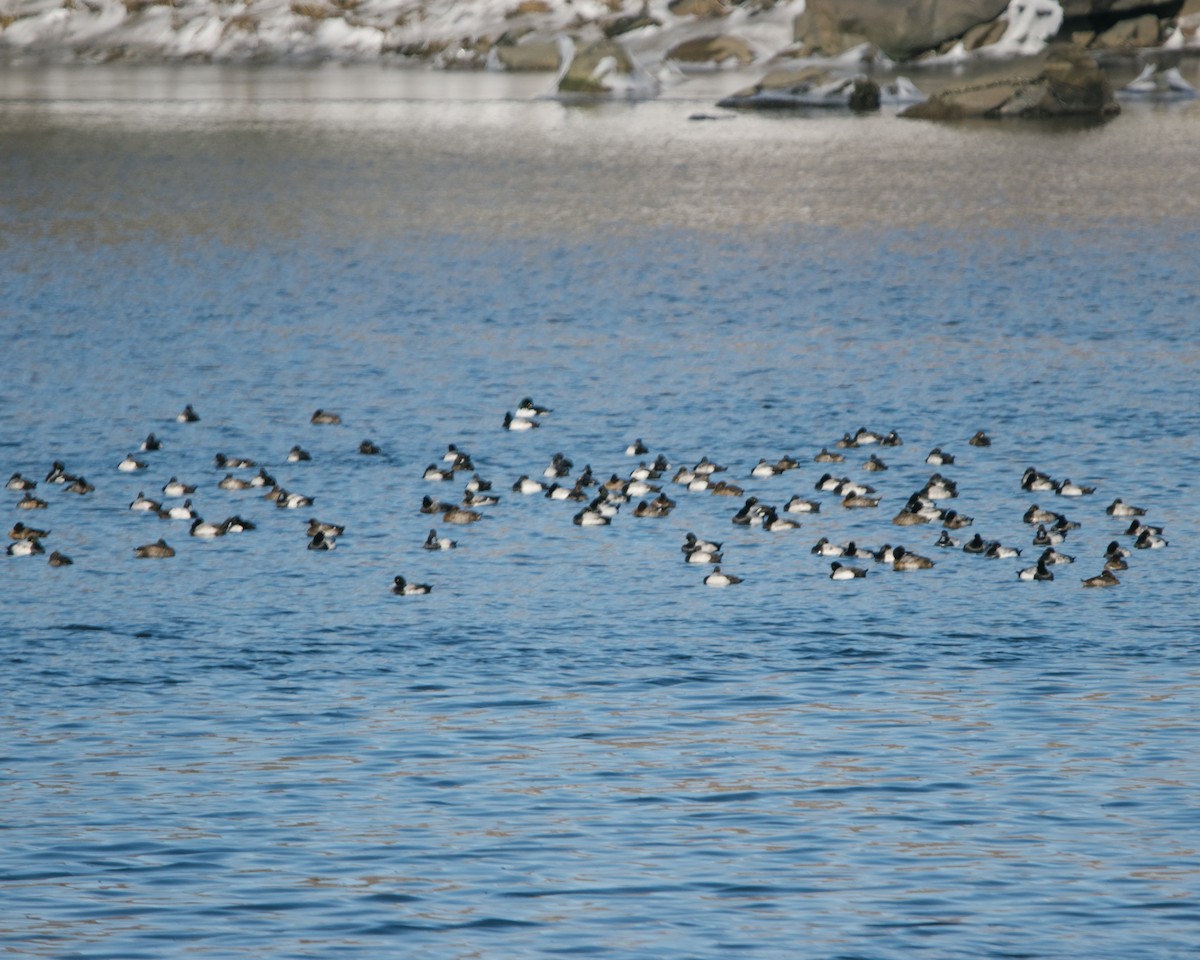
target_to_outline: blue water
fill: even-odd
[[[7,359],[0,387],[0,471],[41,479],[56,458],[97,486],[82,498],[39,482],[46,511],[5,510],[76,561],[56,570],[41,557],[0,557],[1,953],[43,957],[1144,957],[1193,956],[1200,938],[1197,547],[1197,196],[1180,181],[1200,138],[1199,110],[1131,110],[1104,128],[929,127],[885,117],[687,121],[700,101],[571,110],[478,79],[447,78],[449,94],[393,99],[397,76],[345,73],[282,97],[290,73],[181,68],[169,89],[121,71],[10,71],[0,115],[0,315]],[[763,502],[815,496],[823,511],[781,534],[731,525],[740,502],[661,483],[679,505],[667,519],[635,519],[630,503],[606,529],[573,526],[574,507],[508,489],[562,452],[603,479],[637,464],[623,449],[637,436],[678,467],[709,455]],[[933,471],[923,457],[934,444],[957,454],[958,508],[984,536],[1024,547],[1021,560],[987,560],[933,547],[938,527],[893,527],[888,520]],[[422,495],[455,500],[462,487],[421,478],[451,442],[466,450],[503,498],[478,525],[448,528],[417,511]],[[862,425],[900,433],[904,447],[851,450],[838,471],[879,487],[879,509],[850,511],[814,489],[817,450]],[[904,544],[937,560],[934,570],[835,582],[810,547],[818,538]],[[259,529],[202,543],[186,525],[126,510],[139,489],[154,497],[172,474],[200,487],[192,500],[207,520],[240,513]],[[1168,549],[1134,552],[1115,590],[1080,589],[1126,526],[1103,511],[1119,495],[1165,526]],[[1020,515],[1034,501],[1079,521],[1051,584],[1017,581],[1036,553]],[[315,506],[281,511],[255,493],[218,490],[217,451],[256,459]],[[745,582],[716,591],[678,550],[686,531],[725,542],[724,568]],[[1029,465],[1099,489],[1075,500],[1020,490]],[[505,433],[500,419],[526,394],[554,409],[538,431]],[[333,553],[306,551],[308,516],[347,526]],[[152,430],[165,442],[137,475],[115,467]],[[757,459],[790,454],[801,468],[765,481],[748,476]],[[134,560],[132,548],[164,536],[178,551],[169,561]],[[427,597],[392,596],[395,574],[434,586]],[[420,545],[435,524],[459,549],[429,554]],[[311,426],[317,406],[341,412],[342,427]],[[293,443],[312,451],[312,463],[286,464]],[[197,406],[199,424],[173,422],[185,402]],[[872,449],[892,468],[862,473]],[[993,447],[965,444],[982,427]]]

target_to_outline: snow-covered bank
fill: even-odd
[[[1054,36],[1094,50],[1200,49],[1200,0],[1150,14],[1141,6],[1138,17],[1062,36],[1071,23],[1087,25],[1079,9],[1105,6],[1099,2],[1040,0],[960,0],[956,3],[899,5],[893,0],[807,0],[774,0],[295,0],[0,0],[0,54],[9,59],[63,61],[361,61],[428,62],[443,68],[559,69],[564,36],[585,47],[606,38],[618,41],[643,67],[654,70],[668,64],[683,70],[715,69],[809,59],[886,58],[891,47],[922,51],[916,59],[939,63],[1037,52]],[[902,20],[903,42],[893,39]]]

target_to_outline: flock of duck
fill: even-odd
[[[649,462],[643,458],[624,478],[614,473],[605,481],[593,475],[590,465],[575,474],[573,462],[559,452],[541,472],[541,478],[522,473],[510,486],[515,494],[579,503],[572,522],[585,527],[610,525],[624,508],[638,518],[665,518],[677,507],[677,500],[663,491],[669,481],[681,490],[740,499],[741,505],[731,516],[731,523],[775,532],[799,529],[799,515],[820,513],[823,501],[793,496],[780,506],[763,503],[730,477],[727,468],[705,456],[691,466],[673,466],[662,453]],[[955,464],[955,454],[935,446],[923,459],[934,471],[890,519],[895,527],[930,525],[942,528],[932,547],[993,559],[1018,559],[1024,548],[962,533],[974,519],[942,505],[958,497],[958,484],[940,471]],[[480,476],[469,454],[451,443],[439,462],[431,463],[422,474],[425,481],[456,482],[467,476],[461,497],[450,502],[425,495],[419,511],[452,526],[477,523],[501,499]],[[853,541],[839,544],[821,536],[810,553],[830,559],[830,580],[863,579],[874,566],[901,572],[931,569],[937,561],[899,544],[870,549]],[[1167,547],[1162,528],[1144,523],[1145,510],[1116,498],[1105,512],[1120,522],[1129,546],[1114,538],[1095,561],[1102,569],[1081,581],[1086,588],[1116,587],[1133,551]],[[237,514],[215,523],[198,516],[190,498],[197,487],[172,476],[162,485],[162,500],[139,493],[128,509],[187,522],[190,537],[210,539],[252,531],[256,525]],[[1053,581],[1055,569],[1076,559],[1058,549],[1081,524],[1035,503],[1024,513],[1023,522],[1033,528],[1032,545],[1041,549],[1034,563],[1016,571],[1019,581]],[[311,508],[313,499],[284,488],[256,461],[216,453],[213,466],[226,474],[216,485],[224,490],[254,490],[281,509]],[[878,447],[858,466],[870,474],[888,470],[882,451],[904,445],[897,432],[877,433],[863,427],[817,452],[811,459],[828,471],[846,463],[848,452]],[[736,585],[744,579],[722,569],[724,544],[687,533],[680,548],[687,563],[709,567],[703,583],[714,588]],[[831,495],[844,510],[878,509],[883,499],[871,485],[825,471],[813,486],[816,492]],[[1094,495],[1094,489],[1029,468],[1020,479],[1020,488],[1034,495],[1044,493],[1069,500]],[[9,532],[8,556],[42,555],[52,531],[17,521]],[[551,410],[525,398],[502,418],[502,429],[519,432],[539,429]],[[57,460],[40,482],[83,497],[96,487]],[[307,526],[308,550],[334,550],[345,526],[312,518]],[[50,504],[35,493],[40,481],[13,473],[5,488],[23,494],[14,506],[21,511],[45,510]],[[163,445],[153,433],[114,467],[121,473],[148,471],[149,456]],[[800,460],[789,457],[759,460],[748,473],[758,482],[800,468]],[[175,548],[161,538],[134,548],[136,558],[158,559],[175,557]],[[395,575],[390,590],[398,596],[425,595],[434,587]],[[429,551],[455,550],[457,542],[441,535],[432,526],[422,546]],[[313,425],[339,425],[342,418],[334,412],[318,408],[309,419]],[[647,457],[651,452],[639,438],[624,450],[627,457]],[[311,455],[297,444],[286,454],[289,464],[311,460]],[[990,447],[991,439],[982,429],[965,442],[974,448]],[[195,423],[200,417],[189,403],[175,419],[180,423]],[[47,559],[55,567],[72,565],[70,557],[54,549]],[[379,446],[366,439],[357,447],[360,455],[379,455]]]

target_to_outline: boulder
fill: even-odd
[[[1091,49],[1116,51],[1158,46],[1160,41],[1161,29],[1159,19],[1150,13],[1134,18],[1120,21],[1094,38],[1090,45]]]
[[[514,72],[553,72],[559,69],[561,62],[559,46],[555,42],[545,41],[530,41],[522,44],[499,42],[490,50],[488,65],[490,69],[502,70]]]
[[[672,15],[679,17],[693,16],[700,19],[709,19],[725,17],[730,13],[730,6],[723,0],[669,0],[668,9]]]
[[[721,100],[718,105],[723,108],[774,109],[821,108],[848,109],[860,112],[877,111],[885,100],[891,102],[891,95],[900,90],[913,90],[910,84],[902,79],[884,91],[877,82],[863,75],[853,76],[841,76],[819,67],[810,67],[797,70],[778,70],[770,72],[754,85],[743,89]]]
[[[900,116],[919,119],[946,120],[1011,117],[1040,118],[1072,116],[1102,118],[1113,116],[1120,110],[1106,75],[1091,56],[1070,46],[1053,48],[1039,70],[1031,75],[1010,75],[985,83],[942,92],[901,112]]]
[[[641,68],[620,43],[612,39],[604,39],[579,49],[568,39],[562,38],[560,42],[563,63],[556,81],[556,89],[559,94],[568,97],[623,97],[633,99],[641,99],[656,96],[658,91],[658,82]]]
[[[869,42],[893,59],[906,60],[960,37],[973,27],[993,21],[1007,9],[1009,0],[808,0],[805,11],[797,17],[794,26],[795,39],[803,48],[805,55],[835,56],[862,42]]]
[[[680,43],[670,49],[663,59],[675,62],[684,68],[701,66],[712,67],[731,67],[746,66],[755,60],[754,51],[744,39],[730,35],[717,35],[697,38]]]

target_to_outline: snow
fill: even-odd
[[[603,22],[641,12],[644,0],[549,0],[521,5],[520,0],[0,0],[0,53],[9,59],[82,60],[108,59],[237,61],[246,59],[359,61],[401,57],[404,49],[441,50],[437,63],[443,66],[485,66],[488,47],[503,35],[552,42],[568,33],[581,45],[601,39]],[[805,9],[805,0],[782,0],[764,11],[751,4],[732,6],[724,18],[675,17],[665,0],[646,0],[645,11],[663,24],[619,36],[619,41],[652,77],[662,74],[664,52],[683,41],[720,34],[740,37],[749,44],[761,66],[792,46],[793,21]],[[1063,10],[1055,0],[1012,0],[1007,12],[1008,29],[999,43],[970,53],[958,47],[930,63],[948,63],[1031,54],[1040,51],[1062,22]],[[1200,31],[1189,21],[1187,31],[1176,29],[1167,40],[1167,47],[1200,48]]]

